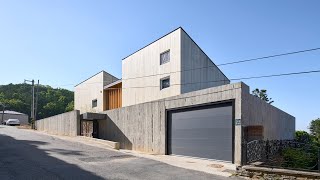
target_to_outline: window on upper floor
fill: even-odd
[[[164,64],[170,61],[170,50],[168,50],[160,54],[160,65]]]
[[[93,99],[95,100],[92,100],[92,108],[97,107],[97,99]]]
[[[160,80],[160,90],[170,87],[170,77],[166,77],[161,79]]]

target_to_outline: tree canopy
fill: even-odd
[[[267,92],[267,90],[263,89],[259,90],[261,89],[256,88],[256,89],[252,91],[252,94],[257,97],[258,97],[268,103],[271,104],[275,101],[272,100],[272,98],[269,98]]]
[[[318,118],[316,119],[311,121],[310,123],[309,130],[310,130],[310,134],[316,137],[319,142],[320,140],[320,118]]]
[[[39,87],[37,118],[37,119],[41,119],[73,110],[73,106],[74,92],[65,89],[57,88],[53,88],[49,86],[41,85]],[[11,110],[27,114],[30,116],[31,106],[31,85],[27,84],[9,84],[7,85],[0,85],[0,102],[6,106],[6,110]],[[35,89],[36,92],[36,86]]]

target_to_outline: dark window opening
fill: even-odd
[[[170,87],[170,77],[167,77],[160,80],[160,90],[163,89]]]
[[[164,64],[170,61],[170,50],[167,51],[160,54],[160,65]]]
[[[93,99],[95,100],[92,100],[92,108],[97,107],[97,99]]]

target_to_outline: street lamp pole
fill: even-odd
[[[0,104],[3,108],[2,111],[2,115],[1,124],[5,123],[4,122],[4,111],[6,106],[4,104],[0,103]]]
[[[31,91],[32,95],[31,108],[31,112],[30,117],[31,115],[31,121],[32,129],[36,128],[35,127],[34,123],[35,119],[34,120],[35,116],[34,117],[35,113],[35,91],[34,84],[34,80],[24,80],[24,83],[29,82],[30,82],[32,83],[32,87]]]

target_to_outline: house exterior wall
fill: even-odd
[[[180,85],[173,85],[176,84],[180,84],[180,70],[181,50],[180,43],[181,35],[181,31],[182,30],[178,29],[173,32],[165,36],[135,53],[122,60],[122,85],[123,87],[122,96],[123,94],[122,101],[123,106],[127,106],[151,101],[168,97],[173,96],[180,94]],[[160,54],[170,49],[170,62],[160,65]],[[169,76],[170,76],[170,87],[162,90],[160,90],[160,79]],[[145,87],[143,88],[133,88],[135,87]],[[143,78],[136,78],[141,77]]]
[[[75,87],[74,99],[75,103],[75,110],[79,110],[81,112],[79,113],[92,112],[102,112],[104,109],[105,103],[104,92],[103,87],[106,85],[118,80],[118,79],[111,75],[103,71],[101,71],[101,72],[95,75],[90,78],[79,84]],[[92,107],[92,100],[95,100],[93,99],[97,99],[97,107]]]
[[[211,60],[201,49],[190,37],[186,32],[182,30],[181,33],[181,90],[181,94],[206,88],[218,86],[231,83],[229,80],[222,72]]]
[[[127,106],[147,102],[165,98],[189,92],[230,83],[228,79],[210,59],[199,47],[182,28],[179,28],[174,31],[145,47],[133,54],[129,56],[122,61],[122,69],[123,97],[122,102],[123,106]],[[160,65],[160,54],[170,49],[170,62]],[[165,89],[160,90],[160,79],[170,76],[170,87]]]
[[[28,119],[28,115],[24,114],[6,114],[5,112],[4,116],[1,112],[0,114],[0,122],[2,119],[2,114],[3,116],[3,121],[7,121],[9,119],[18,119],[20,121],[20,125],[27,125],[29,124]]]
[[[173,109],[201,105],[212,103],[218,103],[228,101],[233,101],[234,107],[234,118],[242,120],[240,125],[235,125],[234,138],[234,163],[240,166],[242,153],[241,145],[243,137],[243,128],[248,125],[261,124],[267,126],[266,137],[273,136],[276,138],[286,137],[286,134],[294,134],[295,128],[290,128],[283,134],[285,128],[284,124],[290,122],[290,127],[294,127],[294,122],[293,117],[282,111],[268,104],[253,100],[249,92],[249,87],[243,83],[234,83],[196,91],[175,96],[156,101],[144,103],[102,112],[107,115],[107,120],[99,120],[99,138],[120,142],[120,148],[146,152],[156,154],[166,154],[166,111]],[[269,111],[270,115],[264,115],[260,110],[255,115],[251,115],[255,110],[255,105],[263,104],[264,108],[273,110]],[[272,135],[277,131],[271,129],[277,126],[281,126],[276,130],[279,131],[277,136]],[[268,116],[269,118],[264,120],[264,123],[259,123],[261,120],[261,116]],[[271,124],[265,121],[271,121]],[[251,102],[256,101],[256,103]]]

